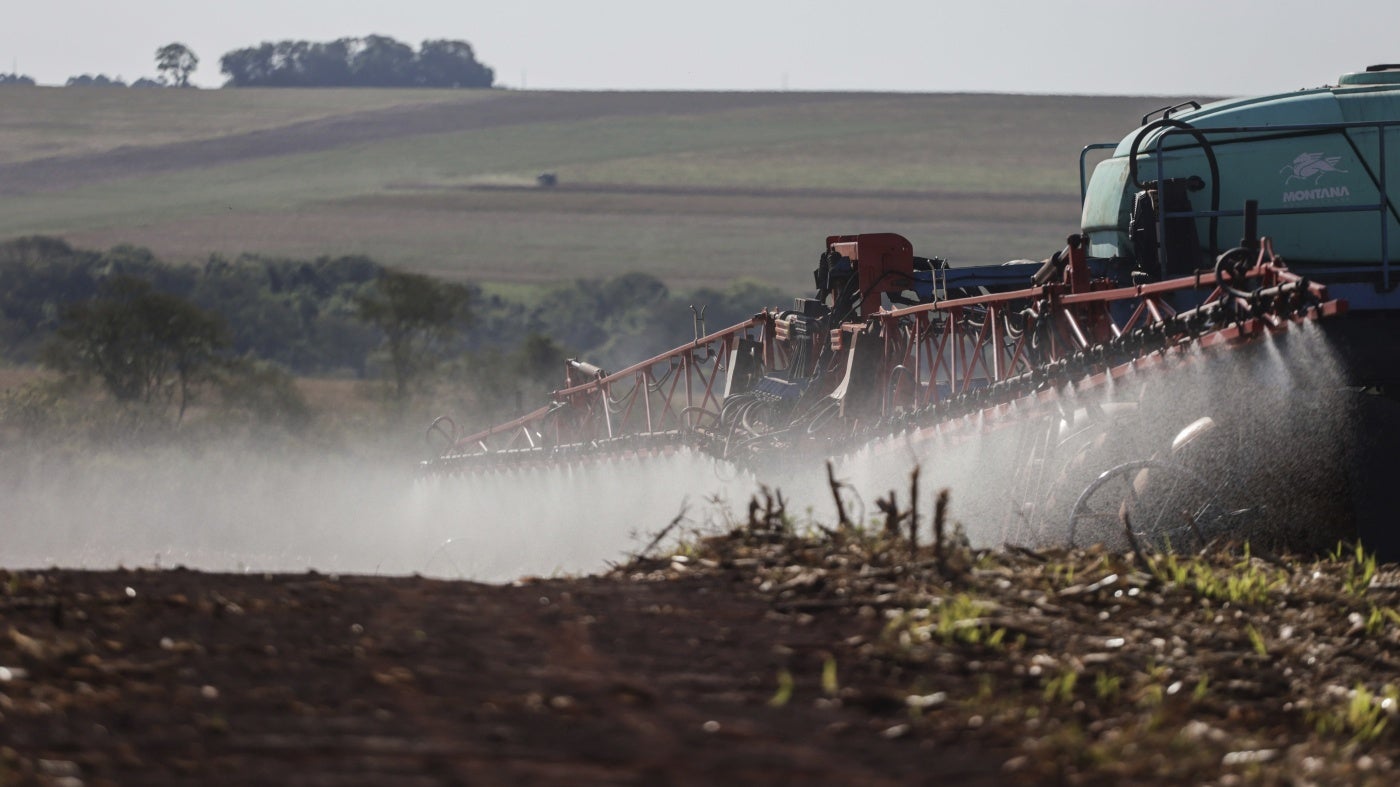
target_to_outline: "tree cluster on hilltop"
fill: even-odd
[[[416,52],[410,46],[387,36],[373,35],[362,38],[343,38],[327,43],[287,40],[275,43],[268,42],[227,53],[220,59],[221,71],[228,76],[227,87],[437,87],[441,88],[490,87],[494,82],[494,70],[477,60],[470,44],[460,40],[426,40]]]
[[[424,40],[418,50],[387,36],[372,35],[362,38],[343,38],[328,43],[285,40],[227,52],[220,60],[221,72],[228,76],[225,87],[361,87],[490,88],[494,83],[494,70],[478,61],[470,44],[461,40]],[[144,77],[132,83],[132,87],[187,87],[201,60],[189,47],[174,41],[155,50],[158,79]],[[85,74],[68,78],[65,86],[127,87],[122,77]],[[16,74],[0,74],[0,84],[35,85],[31,76]]]
[[[130,87],[141,88],[165,86],[162,82],[146,77],[141,78],[130,84],[120,77],[109,77],[104,74],[91,75],[85,74],[71,77],[66,81],[65,86],[70,87]]]

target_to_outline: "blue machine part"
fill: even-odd
[[[764,376],[754,385],[752,392],[763,398],[776,401],[789,400],[795,400],[800,397],[807,387],[808,380],[789,381],[770,376]]]

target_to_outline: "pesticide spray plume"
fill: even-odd
[[[8,456],[4,484],[8,520],[2,565],[9,568],[48,567],[95,569],[177,566],[215,572],[303,572],[426,576],[491,581],[597,571],[637,550],[684,507],[699,527],[720,499],[746,499],[752,488],[741,479],[718,476],[714,460],[687,449],[663,465],[632,459],[543,470],[519,470],[472,478],[419,478],[411,462],[349,455],[309,455],[308,449],[262,448],[233,443],[96,450],[74,455]]]
[[[302,572],[427,576],[497,582],[539,576],[596,572],[641,550],[671,521],[687,530],[713,532],[743,521],[747,502],[764,487],[781,491],[797,523],[837,521],[825,455],[786,457],[777,470],[747,472],[698,451],[429,477],[394,459],[229,444],[8,456],[4,483],[8,523],[3,562],[6,567],[176,567],[225,572]],[[1032,398],[871,442],[835,459],[835,476],[852,497],[849,512],[859,525],[871,525],[875,499],[895,490],[907,509],[910,472],[919,466],[922,528],[940,490],[951,490],[951,514],[975,547],[1064,545],[1070,512],[1085,489],[1110,468],[1146,459],[1187,467],[1247,514],[1227,521],[1237,531],[1210,535],[1275,540],[1324,549],[1336,543],[1356,482],[1376,448],[1364,440],[1366,414],[1380,398],[1340,385],[1343,376],[1321,328],[1308,324],[1235,351],[1176,350],[1169,362],[1125,368],[1094,385],[1065,389],[1047,402]],[[1080,526],[1075,546],[1097,541],[1125,549],[1120,522]],[[1172,445],[1194,423],[1200,432],[1185,447]],[[657,548],[674,547],[674,533]]]
[[[411,499],[412,519],[427,523],[422,532],[452,534],[435,548],[425,572],[497,581],[528,575],[595,572],[649,546],[668,522],[686,523],[686,530],[712,531],[719,528],[733,505],[745,503],[756,488],[752,477],[698,451],[683,448],[666,457],[636,456],[545,467],[505,469],[475,475],[429,477],[416,482]],[[657,542],[657,547],[674,546],[674,537]]]
[[[837,476],[869,496],[895,491],[906,499],[911,470],[920,467],[924,512],[941,488],[952,492],[952,512],[974,547],[993,548],[1009,543],[1028,547],[1105,545],[1115,549],[1129,549],[1122,513],[1157,502],[1151,516],[1191,536],[1198,524],[1184,519],[1210,512],[1214,531],[1200,534],[1304,550],[1328,549],[1340,538],[1353,538],[1353,507],[1367,469],[1367,411],[1381,399],[1345,385],[1345,374],[1324,332],[1312,323],[1223,352],[1192,346],[1159,356],[1154,363],[1130,363],[1088,385],[1067,386],[1045,401],[1033,396],[996,410],[985,410],[884,440],[851,453],[837,464]],[[1172,497],[1147,498],[1142,489],[1147,480],[1172,489]]]

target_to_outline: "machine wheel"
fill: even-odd
[[[1128,547],[1125,526],[1128,521],[1141,547],[1160,551],[1203,546],[1204,533],[1214,530],[1224,515],[1216,490],[1202,478],[1179,464],[1154,459],[1126,462],[1102,473],[1080,494],[1071,511],[1069,523],[1069,539],[1072,547],[1101,542],[1116,547]]]

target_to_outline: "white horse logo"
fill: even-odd
[[[1295,158],[1292,163],[1281,168],[1280,174],[1286,171],[1292,172],[1285,181],[1286,186],[1295,179],[1310,180],[1316,185],[1320,180],[1325,173],[1339,173],[1344,174],[1348,171],[1337,169],[1336,164],[1341,160],[1341,156],[1329,156],[1321,152],[1315,153],[1302,153]]]

